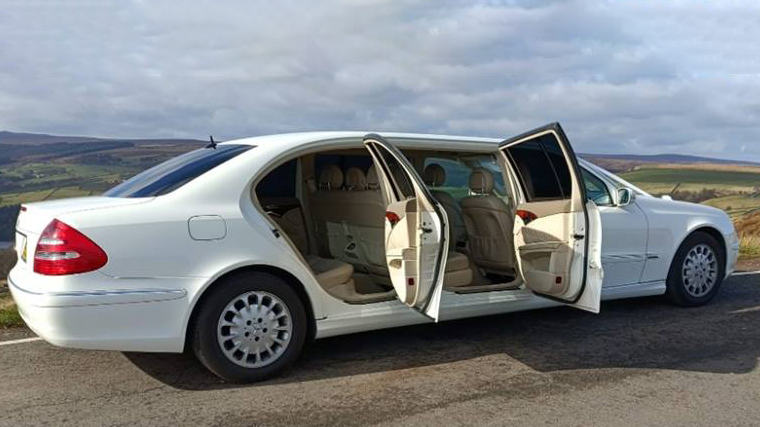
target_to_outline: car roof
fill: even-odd
[[[466,142],[494,144],[500,143],[504,139],[460,136],[412,133],[384,132],[358,131],[322,131],[320,132],[308,132],[276,134],[230,140],[224,143],[237,144],[243,144],[259,146],[266,146],[272,144],[280,144],[287,142],[291,147],[308,144],[312,142],[334,139],[353,138],[362,138],[368,134],[377,134],[385,138],[391,139],[416,140],[432,140],[458,142],[468,143]]]

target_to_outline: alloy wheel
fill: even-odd
[[[222,311],[218,321],[217,330],[218,343],[225,356],[234,363],[245,368],[259,368],[270,364],[277,360],[287,348],[292,336],[292,320],[290,312],[284,302],[276,296],[268,292],[260,291],[251,291],[240,295],[233,299]]]
[[[705,244],[698,244],[689,250],[684,259],[682,267],[682,278],[684,287],[689,295],[699,298],[709,293],[714,287],[717,282],[718,276],[718,260],[715,253],[711,247]]]

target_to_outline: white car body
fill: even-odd
[[[251,184],[281,162],[300,153],[328,148],[361,147],[365,132],[322,132],[275,135],[236,140],[228,143],[256,145],[252,149],[203,174],[174,191],[158,197],[140,198],[88,197],[28,204],[17,223],[19,254],[25,247],[34,248],[43,228],[55,218],[79,230],[103,248],[110,260],[104,267],[88,273],[59,276],[35,274],[30,262],[20,261],[9,274],[9,285],[24,320],[40,337],[53,344],[66,347],[147,352],[181,352],[185,347],[189,320],[200,297],[223,275],[244,267],[255,267],[284,274],[301,286],[317,338],[431,321],[397,300],[361,305],[346,304],[325,292],[289,242],[273,233],[272,224],[251,201]],[[664,294],[669,266],[679,245],[692,232],[701,229],[713,234],[725,247],[725,275],[732,273],[738,252],[738,242],[732,223],[724,212],[707,206],[654,198],[595,166],[581,160],[580,164],[605,182],[611,191],[629,185],[637,195],[629,206],[599,206],[603,232],[601,255],[605,278],[601,298],[605,300]],[[442,291],[440,301],[440,320],[447,320],[563,305],[524,289],[465,294]],[[446,149],[493,153],[502,140],[495,139],[412,134],[383,133],[383,137],[402,149]]]

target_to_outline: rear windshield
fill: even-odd
[[[180,187],[208,171],[225,162],[254,147],[250,145],[221,144],[214,148],[208,147],[192,151],[166,161],[143,172],[127,180],[105,192],[103,196],[114,197],[151,197],[166,194]]]

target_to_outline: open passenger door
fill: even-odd
[[[378,135],[370,134],[364,137],[364,144],[372,156],[385,199],[386,206],[385,231],[385,245],[386,259],[391,281],[398,297],[403,303],[435,321],[438,319],[444,271],[448,249],[447,235],[448,223],[444,210],[432,196],[420,177],[402,153]]]
[[[537,294],[594,313],[599,313],[603,272],[601,262],[601,218],[596,205],[586,197],[585,190],[577,159],[559,123],[553,123],[506,140],[500,146],[508,168],[518,183],[521,191],[515,191],[517,205],[514,226],[514,233],[517,267],[527,287]]]

